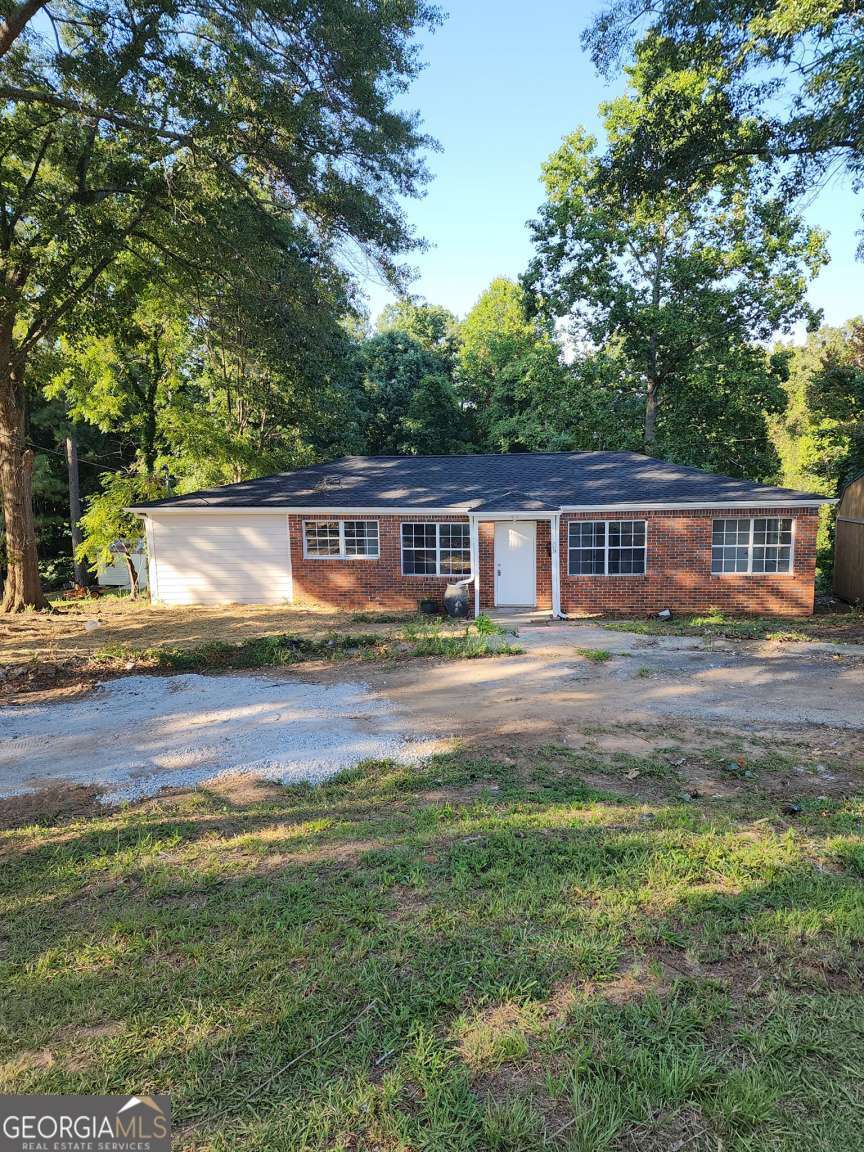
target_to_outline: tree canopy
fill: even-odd
[[[652,72],[643,59],[630,71],[630,92],[602,108],[608,145],[601,153],[595,140],[580,129],[570,135],[543,168],[546,199],[532,228],[536,252],[523,281],[538,314],[566,320],[575,346],[615,350],[627,386],[644,394],[644,443],[647,449],[686,462],[762,475],[771,469],[771,452],[762,412],[775,410],[784,401],[770,365],[756,343],[812,317],[806,301],[807,280],[825,261],[824,236],[806,227],[781,196],[770,194],[749,157],[740,156],[717,168],[666,175],[661,163],[666,141],[677,139],[681,123],[697,124],[712,113],[714,94],[708,75],[694,73],[677,96],[677,115],[661,121],[651,98]],[[649,185],[645,171],[656,174]]]
[[[397,198],[417,192],[427,178],[420,154],[425,143],[416,116],[397,110],[394,102],[419,68],[414,33],[437,20],[436,10],[420,0],[362,6],[331,0],[310,7],[274,0],[252,9],[240,2],[177,7],[162,0],[142,6],[67,0],[50,8],[36,0],[5,6],[0,27],[0,282],[0,471],[7,553],[4,607],[8,610],[41,603],[30,492],[32,456],[26,444],[26,368],[35,349],[93,310],[95,295],[106,289],[105,272],[127,255],[156,274],[164,262],[184,271],[216,299],[227,282],[255,284],[262,300],[278,291],[319,302],[311,314],[318,317],[336,290],[347,307],[351,284],[342,271],[357,249],[394,285],[403,277],[399,257],[416,245]],[[306,310],[297,308],[295,337],[302,345]]]
[[[861,5],[854,0],[806,4],[788,0],[612,0],[587,29],[582,39],[601,71],[610,76],[628,56],[650,63],[653,79],[652,103],[658,121],[675,112],[677,96],[694,73],[711,73],[711,116],[689,125],[662,154],[662,166],[668,174],[698,168],[705,171],[742,156],[754,158],[787,174],[786,192],[794,196],[843,167],[859,189],[864,175],[864,41]]]
[[[862,107],[860,13],[850,4],[796,8],[788,3],[613,0],[585,35],[597,63],[608,71],[626,59],[627,92],[601,107],[603,145],[577,127],[542,169],[545,199],[530,227],[535,252],[520,279],[495,278],[463,319],[438,303],[408,295],[407,257],[419,248],[403,207],[427,182],[423,153],[431,146],[403,94],[420,67],[416,34],[440,18],[427,0],[325,0],[313,7],[273,0],[252,9],[234,0],[179,9],[163,0],[132,6],[111,0],[0,0],[0,469],[6,569],[4,609],[41,604],[36,542],[40,538],[44,574],[56,585],[70,534],[64,479],[67,435],[80,447],[86,556],[103,563],[113,542],[141,531],[123,509],[142,496],[242,480],[347,453],[438,453],[629,449],[755,479],[780,480],[831,493],[864,459],[861,323],[822,330],[806,299],[807,283],[826,260],[825,240],[795,210],[801,188],[841,165],[860,178]],[[371,267],[396,299],[370,327],[358,269]],[[813,328],[805,348],[775,342],[796,329]]]

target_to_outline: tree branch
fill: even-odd
[[[0,24],[0,59],[7,53],[24,30],[32,17],[36,15],[44,5],[45,0],[24,0],[21,4],[14,8],[5,21]]]
[[[175,132],[166,128],[160,128],[145,121],[141,121],[110,110],[84,104],[71,98],[36,89],[24,89],[9,85],[0,85],[0,97],[17,103],[39,103],[63,110],[72,112],[87,118],[112,123],[119,127],[183,144],[191,148],[195,146],[195,139],[191,134]]]
[[[111,263],[129,235],[143,218],[151,205],[146,201],[133,218],[116,237],[111,249],[97,261],[79,284],[71,290],[64,300],[44,316],[34,320],[20,345],[21,354],[27,355],[33,348],[81,298]]]
[[[46,153],[54,135],[54,128],[50,127],[46,133],[35,158],[31,172],[22,190],[18,205],[11,218],[9,226],[10,233],[14,230],[16,225],[21,218],[25,209]]]

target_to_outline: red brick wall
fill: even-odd
[[[765,515],[790,516],[796,521],[793,574],[711,575],[711,540],[714,511],[677,512],[607,513],[604,519],[646,519],[648,526],[647,574],[640,576],[568,576],[567,525],[573,519],[588,520],[602,518],[596,513],[561,514],[561,606],[563,613],[593,612],[646,615],[666,607],[678,612],[705,611],[714,607],[733,613],[804,615],[812,613],[818,515],[811,509],[735,509],[736,516]],[[405,576],[401,575],[400,522],[467,522],[466,516],[349,517],[379,520],[380,560],[312,560],[303,558],[302,521],[329,517],[289,516],[295,603],[334,608],[416,610],[418,600],[428,597],[441,603],[449,577]],[[494,607],[494,521],[479,522],[479,550],[482,610]],[[550,522],[537,520],[537,608],[551,610]]]
[[[537,608],[552,611],[552,574],[551,551],[551,523],[547,521],[537,521],[536,553],[537,589]]]
[[[482,521],[478,524],[479,544],[480,591],[480,599],[481,609],[485,611],[494,607],[494,521]]]
[[[453,577],[403,576],[401,570],[401,550],[400,527],[402,522],[467,522],[467,516],[352,516],[289,516],[289,524],[294,592],[294,602],[300,605],[357,610],[370,609],[416,610],[419,599],[431,598],[442,604],[445,586],[452,581]],[[365,559],[305,559],[303,553],[303,522],[317,519],[370,519],[378,521],[380,557],[378,561]]]
[[[787,574],[711,574],[712,519],[724,513],[705,510],[633,513],[586,513],[562,514],[560,528],[561,580],[561,608],[564,613],[584,611],[629,614],[653,613],[667,607],[675,611],[696,612],[715,607],[731,613],[807,615],[813,608],[818,513],[815,509],[777,508],[768,509],[735,509],[727,514],[734,517],[769,516],[792,517],[795,521],[793,573]],[[568,523],[572,520],[619,519],[646,519],[647,523],[647,573],[640,576],[568,576]]]

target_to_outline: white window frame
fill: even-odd
[[[567,537],[567,577],[573,579],[610,578],[642,578],[648,574],[648,520],[621,517],[613,520],[568,520]],[[638,573],[609,572],[609,525],[622,523],[635,524],[640,523],[644,525],[644,543],[642,547],[644,555],[644,564],[643,571]],[[571,572],[570,525],[583,524],[604,524],[604,571],[599,573],[577,573]],[[571,550],[595,551],[589,548],[578,549]]]
[[[710,564],[711,574],[715,578],[737,577],[753,575],[758,577],[765,576],[773,577],[794,575],[796,533],[797,519],[789,516],[769,515],[759,515],[757,516],[721,516],[712,518],[712,538]],[[753,563],[755,524],[756,519],[775,520],[791,520],[789,565],[788,569],[771,572],[753,572]],[[715,572],[713,568],[713,543],[714,525],[718,520],[749,520],[749,530],[747,548],[747,561],[748,565],[746,570],[736,571]]]
[[[469,564],[473,568],[470,539],[470,522],[456,521],[402,521],[400,525],[400,560],[401,574],[407,578],[435,579],[442,578],[453,580],[469,580],[473,574],[471,570],[466,574],[441,572],[441,527],[457,527],[468,530],[468,552]],[[434,573],[409,573],[405,571],[405,548],[403,530],[407,527],[435,527],[435,565],[436,569]]]
[[[304,559],[316,561],[376,561],[380,559],[380,521],[361,518],[353,518],[339,519],[328,517],[319,519],[304,520],[302,524],[303,542],[303,553]],[[348,522],[353,523],[376,524],[377,549],[374,554],[365,554],[350,553],[346,552],[345,526]],[[339,542],[339,554],[321,555],[308,552],[307,525],[334,524],[338,524]]]

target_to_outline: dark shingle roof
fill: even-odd
[[[668,503],[697,505],[722,502],[784,505],[825,500],[820,496],[767,486],[703,471],[630,452],[590,452],[582,453],[528,453],[410,457],[346,457],[323,464],[136,506],[140,508],[366,508],[387,509],[458,508],[467,511],[541,511],[573,506]]]

